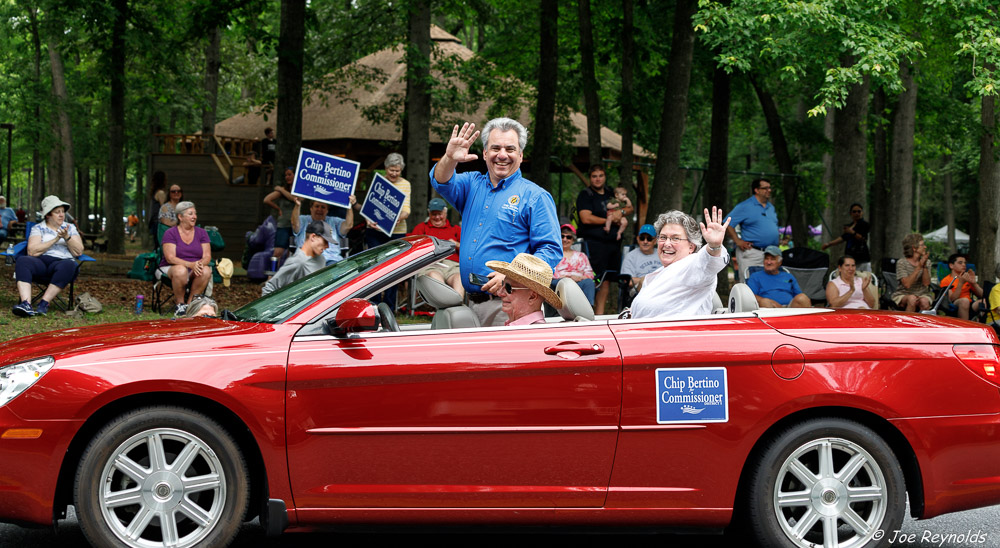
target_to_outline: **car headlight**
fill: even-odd
[[[30,387],[47,372],[51,369],[55,362],[52,356],[48,356],[6,366],[0,368],[0,406],[3,406]]]

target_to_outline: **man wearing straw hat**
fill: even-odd
[[[509,318],[504,325],[526,325],[546,322],[542,308],[544,300],[557,309],[562,308],[563,303],[556,293],[550,288],[553,275],[552,268],[542,259],[526,253],[520,253],[511,262],[499,261],[488,261],[485,266],[504,276],[504,283],[497,291],[497,295],[501,298],[502,310]]]

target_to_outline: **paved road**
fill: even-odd
[[[541,545],[566,544],[581,541],[583,536],[599,535],[614,545],[626,542],[632,547],[722,548],[743,545],[737,541],[714,535],[691,535],[643,532],[625,535],[617,531],[611,532],[571,533],[538,529],[481,529],[467,528],[460,530],[422,529],[358,531],[286,534],[276,538],[265,538],[255,522],[244,526],[233,546],[241,548],[328,548],[334,542],[341,546],[356,546],[399,542],[412,543],[414,535],[432,540],[437,547],[468,547],[471,543],[480,544],[486,536],[513,545]],[[889,535],[890,546],[910,548],[955,548],[1000,547],[1000,505],[988,508],[952,514],[920,522],[907,518],[901,532]],[[27,529],[0,523],[0,548],[84,548],[88,546],[72,514],[70,519],[62,521],[55,529]],[[977,536],[968,537],[969,531]]]

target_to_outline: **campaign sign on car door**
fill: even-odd
[[[292,190],[292,194],[306,198],[342,207],[350,207],[350,197],[354,192],[355,186],[360,169],[360,164],[354,161],[307,149],[302,148],[297,162]]]
[[[376,173],[371,184],[360,213],[365,219],[376,224],[379,230],[390,237],[394,227],[401,212],[405,198],[405,194],[392,185],[384,176]]]
[[[724,422],[728,422],[728,396],[727,373],[725,368],[686,368],[682,369],[666,368],[656,370],[657,396],[657,424]]]

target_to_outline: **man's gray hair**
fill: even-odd
[[[394,166],[398,166],[402,169],[405,168],[405,164],[404,159],[402,155],[394,152],[389,154],[386,158],[384,163],[384,167],[388,168]]]
[[[196,207],[194,203],[190,201],[182,201],[177,204],[174,209],[175,213],[179,218],[186,210]]]
[[[702,234],[697,220],[691,216],[680,211],[675,210],[671,210],[660,214],[654,224],[657,236],[664,226],[670,224],[675,224],[683,227],[689,241],[697,246],[695,248],[700,248],[703,244]]]
[[[517,121],[509,118],[496,118],[487,122],[480,135],[484,150],[488,148],[488,141],[490,133],[495,129],[504,132],[515,130],[518,135],[518,140],[520,151],[523,152],[527,145],[528,133],[526,128]]]

